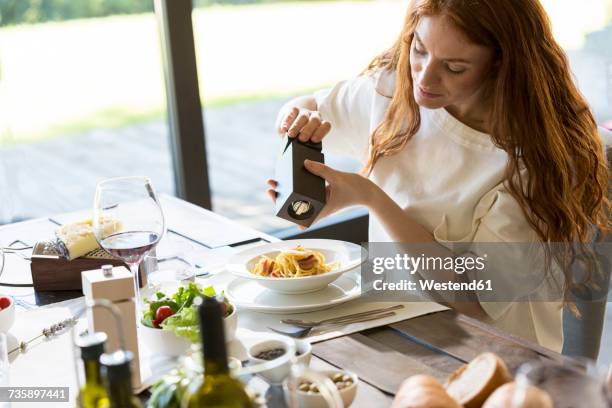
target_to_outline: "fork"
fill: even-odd
[[[307,327],[297,326],[293,326],[285,329],[277,328],[268,326],[268,329],[280,334],[295,338],[300,338],[308,336],[313,329],[319,326],[309,326]],[[357,317],[336,323],[326,323],[323,325],[347,324],[365,322],[379,319],[389,317],[396,315],[394,311],[384,313],[366,316]]]
[[[385,312],[402,309],[404,305],[401,304],[385,308],[381,308],[368,311],[351,314],[327,319],[319,321],[307,321],[296,319],[284,319],[280,322],[287,324],[302,327],[312,327],[330,324],[343,323],[347,320],[350,320],[356,318],[365,317]]]

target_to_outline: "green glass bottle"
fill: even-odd
[[[76,344],[80,349],[81,357],[84,367],[85,379],[85,383],[79,392],[78,402],[81,408],[106,408],[110,405],[107,393],[102,381],[99,358],[104,353],[104,349],[107,338],[106,333],[97,332],[80,337],[76,340]]]
[[[254,408],[255,406],[241,382],[231,376],[229,371],[221,304],[215,299],[204,296],[198,310],[199,314],[200,330],[203,345],[202,350],[204,358],[204,374],[202,382],[193,390],[189,390],[186,396],[188,408],[201,408],[205,407],[226,408]]]
[[[110,402],[109,408],[142,408],[140,401],[133,395],[131,383],[131,373],[130,364],[133,359],[133,354],[128,351],[119,350],[113,353],[102,354],[100,358],[102,369],[102,374],[105,380],[106,390],[109,396]]]

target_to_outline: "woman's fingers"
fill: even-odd
[[[310,160],[305,160],[304,163],[305,168],[310,172],[318,176],[323,178],[329,182],[333,177],[336,171],[322,163]]]
[[[291,138],[298,137],[300,141],[304,142],[311,140],[316,143],[321,141],[331,129],[331,124],[327,121],[322,120],[319,112],[293,107],[283,120],[280,126],[279,131],[281,135],[288,134]]]
[[[276,202],[276,200],[278,193],[273,189],[268,189],[266,192],[268,196],[272,199],[273,202]]]
[[[271,198],[273,202],[275,202],[278,195],[278,193],[274,190],[277,188],[278,184],[276,180],[272,179],[268,179],[266,182],[269,187],[271,187],[266,190],[267,195]]]
[[[293,107],[289,113],[286,116],[281,125],[280,129],[280,133],[284,135],[284,134],[288,132],[289,129],[294,122],[298,115],[300,111],[298,107]]]
[[[303,142],[310,140],[315,131],[319,128],[321,124],[321,120],[319,116],[318,112],[312,112],[310,116],[309,120],[305,126],[301,130],[299,134],[299,140]]]
[[[310,113],[306,110],[302,110],[297,117],[289,129],[288,133],[290,137],[296,137],[308,122],[310,117]]]
[[[327,134],[331,130],[331,126],[330,122],[326,121],[322,121],[320,125],[311,136],[311,140],[316,143],[321,142],[321,141]]]

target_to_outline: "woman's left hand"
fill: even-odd
[[[356,205],[368,205],[369,200],[375,192],[374,185],[369,179],[358,174],[339,171],[316,161],[305,160],[304,165],[307,170],[316,175],[326,180],[327,184],[326,189],[326,204],[315,220],[315,222],[344,208]],[[267,180],[270,187],[268,193],[273,200],[276,196],[275,189],[277,183],[273,180]]]

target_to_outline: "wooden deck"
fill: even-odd
[[[165,121],[156,121],[126,128],[98,130],[36,143],[0,148],[0,223],[91,207],[97,181],[103,178],[138,174],[150,176],[158,192],[174,194],[174,186],[167,125]],[[208,154],[214,211],[259,230],[268,231],[289,227],[288,223],[274,216],[271,204],[265,194],[265,180],[273,175],[274,165],[279,146],[279,141],[273,128],[276,115],[284,100],[271,100],[205,110]],[[350,169],[355,167],[345,159],[333,161]]]

